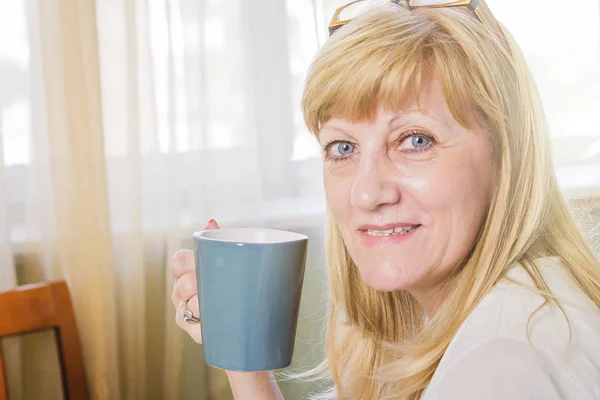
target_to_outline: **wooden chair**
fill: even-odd
[[[53,330],[56,338],[61,372],[62,387],[66,399],[85,400],[89,398],[80,344],[78,336],[74,314],[68,288],[64,281],[55,281],[17,287],[13,290],[0,293],[0,338],[7,336],[18,335],[48,329]],[[2,345],[0,341],[0,399],[8,399],[8,390],[3,358]]]

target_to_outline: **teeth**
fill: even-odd
[[[367,228],[366,233],[373,236],[384,236],[401,235],[410,232],[418,227],[418,225],[413,226],[397,227],[392,229],[384,230],[374,230],[368,229]]]
[[[394,228],[394,233],[406,233],[412,231],[417,226],[411,226],[409,227],[398,227]]]

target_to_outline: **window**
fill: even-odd
[[[192,207],[209,189],[238,188],[220,200],[225,208],[249,193],[247,198],[274,204],[283,199],[296,199],[298,203],[278,208],[282,214],[296,212],[311,196],[320,200],[321,193],[319,148],[305,127],[299,103],[308,66],[327,37],[326,26],[335,8],[345,2],[341,0],[264,0],[253,2],[242,0],[146,0],[134,2],[97,0],[105,147],[111,193],[122,193],[130,184],[122,175],[130,151],[138,151],[145,165],[140,172],[147,175],[141,191],[148,204],[157,201],[164,192],[162,184],[172,178],[165,171],[182,171],[174,196],[183,207]],[[519,42],[537,82],[548,119],[558,176],[566,194],[576,196],[600,193],[600,0],[579,0],[576,7],[559,0],[487,0],[488,4]],[[44,119],[37,116],[44,104],[38,88],[41,84],[36,10],[31,2],[17,0],[0,2],[0,129],[9,222],[15,233],[24,223],[28,203],[38,195],[31,168],[40,150],[39,140],[45,140]],[[198,161],[217,170],[239,164],[239,171],[229,170],[213,179],[207,173],[201,184],[189,189],[185,184],[196,178],[187,166]],[[114,216],[122,215],[115,206]]]
[[[28,27],[24,1],[11,1],[0,4],[0,132],[2,136],[3,148],[2,156],[5,166],[28,164],[31,160],[30,150],[31,142],[31,108],[29,87],[30,83],[30,61]]]

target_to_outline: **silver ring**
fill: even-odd
[[[184,303],[183,308],[183,313],[182,317],[183,321],[189,323],[193,324],[197,324],[201,322],[200,321],[199,318],[195,317],[192,312],[188,309],[187,304],[189,300]]]

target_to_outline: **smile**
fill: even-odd
[[[401,226],[385,230],[379,230],[367,229],[362,232],[370,236],[384,236],[382,237],[391,236],[402,235],[410,232],[419,227],[421,225],[414,225],[410,226]]]

